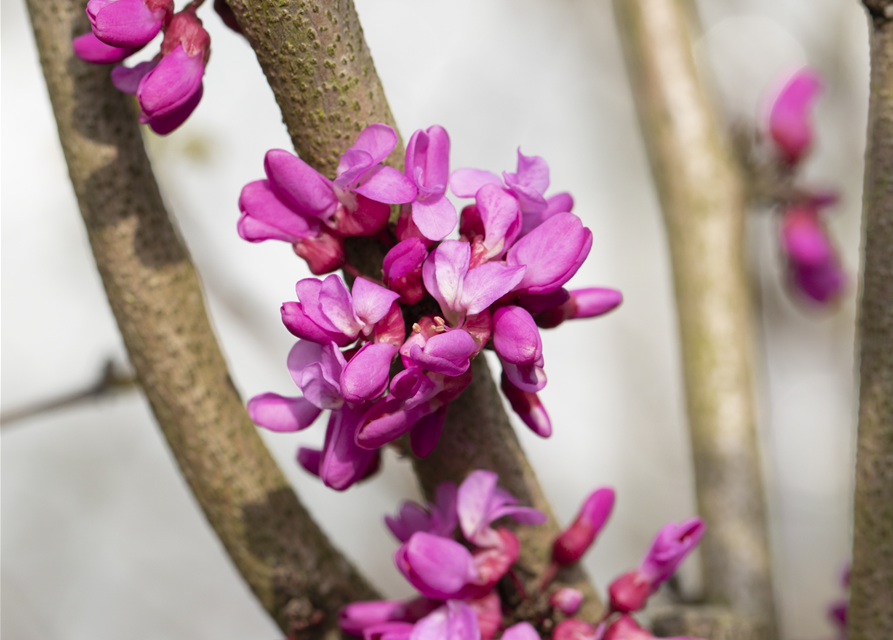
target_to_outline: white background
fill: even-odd
[[[614,286],[625,293],[625,305],[607,318],[567,324],[543,335],[549,384],[541,395],[554,421],[554,437],[544,442],[519,426],[524,445],[561,520],[568,521],[589,489],[611,483],[620,497],[612,521],[585,562],[600,586],[635,563],[660,525],[695,513],[671,278],[663,228],[629,92],[608,0],[424,1],[356,0],[368,42],[404,139],[415,129],[441,123],[453,138],[452,165],[514,171],[516,146],[549,160],[553,191],[572,191],[578,213],[595,234],[592,255],[571,284]],[[786,639],[830,637],[823,607],[838,594],[837,575],[849,556],[854,423],[853,336],[868,68],[866,20],[854,0],[714,0],[700,3],[705,34],[697,49],[728,118],[755,123],[764,94],[780,74],[807,62],[824,74],[828,86],[818,108],[818,144],[805,172],[812,183],[840,188],[843,197],[829,221],[851,278],[851,289],[836,313],[811,313],[791,303],[783,288],[772,213],[752,212],[749,248],[761,338],[757,355],[760,417],[772,521],[777,593]],[[251,597],[191,498],[142,397],[133,391],[4,427],[2,439],[2,633],[11,639],[277,638],[281,635]],[[125,351],[101,289],[68,179],[22,0],[2,0],[2,410],[6,412],[84,387],[96,377],[106,357],[125,363]],[[309,272],[284,243],[243,243],[235,231],[240,186],[262,176],[262,154],[271,147],[291,148],[275,102],[247,43],[224,28],[208,5],[200,11],[214,42],[203,101],[186,125],[167,138],[147,141],[163,191],[203,278],[214,324],[242,395],[271,391],[293,393],[284,360],[292,339],[279,322],[278,305],[294,297],[293,284]],[[298,435],[265,434],[265,440],[322,526],[385,594],[403,597],[413,592],[392,566],[393,542],[380,518],[417,493],[407,464],[388,454],[385,472],[373,481],[337,496],[297,469],[292,458],[299,443],[321,444],[323,428],[320,424]],[[683,566],[683,582],[691,592],[698,588],[696,559]]]

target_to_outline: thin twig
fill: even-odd
[[[706,596],[710,603],[729,605],[738,613],[762,619],[774,627],[774,613],[771,565],[753,399],[752,364],[753,317],[743,261],[745,190],[740,169],[735,163],[696,68],[691,47],[696,17],[688,0],[615,0],[614,4],[644,138],[662,207],[671,253],[680,330],[687,404],[699,510],[709,526],[701,546],[704,563]]]

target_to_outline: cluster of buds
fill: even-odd
[[[821,216],[822,211],[837,201],[834,194],[807,189],[796,188],[789,191],[794,195],[781,201],[781,247],[787,263],[789,281],[792,288],[807,299],[822,305],[834,302],[846,288],[847,278]],[[768,118],[768,130],[777,161],[775,165],[786,180],[791,180],[812,147],[814,134],[810,114],[812,105],[822,88],[821,78],[813,71],[805,67],[795,73],[783,86],[771,105]]]
[[[518,172],[498,175],[474,169],[449,170],[450,137],[439,125],[415,132],[407,145],[405,173],[382,164],[397,145],[397,132],[382,123],[366,127],[342,156],[332,181],[286,150],[270,150],[264,160],[266,179],[247,184],[240,194],[238,232],[247,241],[279,240],[289,242],[317,276],[341,268],[356,276],[350,291],[339,275],[300,280],[296,286],[298,300],[284,303],[280,311],[287,330],[300,339],[288,357],[288,369],[303,395],[295,398],[266,393],[249,401],[249,413],[258,425],[277,431],[294,431],[308,427],[324,409],[332,410],[323,450],[301,449],[297,460],[331,487],[342,491],[377,468],[378,448],[408,433],[413,453],[421,458],[431,453],[439,438],[448,406],[471,382],[470,362],[486,347],[494,349],[503,364],[502,390],[521,419],[540,437],[551,435],[551,422],[536,393],[546,385],[540,327],[554,327],[569,319],[599,316],[615,308],[623,299],[616,290],[597,288],[567,291],[564,287],[589,254],[593,235],[571,211],[573,200],[567,193],[544,198],[550,175],[544,159],[518,154]],[[381,280],[363,276],[345,258],[344,237],[373,236],[390,247],[381,266]],[[448,186],[456,196],[475,198],[459,215],[446,194]],[[399,206],[399,218],[389,226],[392,205]],[[459,224],[459,239],[447,238]]]
[[[93,31],[73,39],[74,53],[83,60],[97,64],[112,64],[122,62],[148,44],[163,30],[164,35],[158,54],[151,60],[128,67],[121,65],[111,71],[112,83],[122,92],[136,96],[140,107],[140,121],[150,126],[156,134],[165,135],[179,127],[197,107],[203,92],[203,76],[210,54],[210,37],[195,12],[203,0],[192,2],[182,11],[175,13],[173,0],[89,0],[86,10]],[[218,10],[225,19],[233,13],[223,3]]]
[[[541,591],[534,597],[547,601],[547,609],[536,608],[536,618],[507,626],[503,617],[504,603],[496,584],[505,578],[520,584],[512,569],[521,552],[518,538],[508,529],[491,527],[497,519],[508,516],[525,525],[545,522],[545,515],[534,509],[518,506],[516,500],[498,485],[495,473],[481,470],[472,472],[457,490],[454,484],[444,483],[438,487],[435,502],[426,507],[410,502],[404,503],[397,516],[384,518],[387,526],[401,543],[393,558],[398,569],[421,595],[409,601],[372,601],[349,604],[340,613],[339,624],[344,632],[370,640],[491,640],[501,634],[502,640],[541,640],[541,633],[553,629],[553,640],[642,640],[654,637],[636,623],[629,613],[642,607],[647,596],[669,577],[696,544],[704,528],[697,518],[681,525],[669,524],[661,530],[638,570],[621,577],[611,586],[611,608],[596,625],[571,617],[581,608],[583,593],[568,587],[549,589],[557,568],[573,565],[584,555],[607,520],[614,505],[614,491],[609,488],[598,489],[587,498],[576,521],[553,542],[551,564],[539,582]],[[626,585],[637,581],[636,595],[632,598]],[[453,537],[458,524],[463,542]],[[556,618],[565,618],[555,627],[550,626]]]

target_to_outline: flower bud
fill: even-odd
[[[535,392],[523,391],[512,383],[503,371],[501,379],[501,389],[513,410],[532,431],[538,435],[545,438],[550,436],[552,432],[551,422],[545,408]]]
[[[584,621],[572,618],[569,618],[559,623],[554,630],[552,637],[553,640],[596,640],[600,637],[599,629]]]
[[[122,61],[134,53],[137,49],[128,47],[124,48],[115,47],[107,44],[98,39],[92,32],[90,32],[78,37],[73,40],[72,45],[75,55],[82,60],[96,64],[112,64]]]
[[[611,609],[618,612],[627,613],[641,610],[652,592],[652,583],[638,571],[631,571],[614,580],[609,587],[609,596]]]
[[[570,588],[562,588],[555,591],[550,597],[549,604],[565,615],[569,616],[573,615],[578,611],[583,599],[583,594],[579,590]]]
[[[813,134],[809,110],[813,101],[821,90],[822,84],[820,77],[812,70],[805,68],[797,72],[783,87],[772,105],[769,116],[769,132],[779,151],[786,162],[793,165],[801,159],[812,144]]]
[[[320,275],[332,272],[343,267],[346,261],[343,238],[321,228],[319,235],[314,238],[301,239],[294,243],[294,252],[306,261],[311,272],[315,275]]]
[[[612,510],[614,501],[614,489],[607,487],[596,490],[588,497],[576,519],[554,542],[552,557],[554,563],[561,566],[572,564],[578,561],[593,543],[597,535],[607,520]]]
[[[174,7],[173,0],[91,0],[87,3],[86,12],[90,20],[93,32],[99,40],[109,45],[117,47],[142,47],[151,41],[161,30],[164,25],[170,22]]]

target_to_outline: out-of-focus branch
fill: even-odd
[[[363,35],[352,0],[276,1],[227,0],[257,56],[277,99],[298,154],[313,167],[333,178],[340,154],[366,124],[378,122],[396,126]],[[430,497],[437,483],[446,480],[461,482],[472,469],[485,468],[498,472],[502,485],[524,502],[545,511],[550,517],[548,524],[520,533],[525,552],[518,564],[520,574],[529,579],[541,572],[549,556],[548,546],[559,530],[528,462],[510,426],[497,389],[482,356],[475,361],[474,382],[461,398],[451,405],[440,443],[431,457],[414,463],[424,490]],[[348,248],[350,261],[365,273],[379,278],[382,254],[371,239],[357,239]],[[593,620],[602,609],[596,593],[579,568],[559,575],[559,582],[566,580],[585,591],[587,612]],[[401,142],[388,159],[390,164],[402,169],[404,149]]]
[[[871,79],[862,222],[864,251],[859,320],[860,360],[860,396],[854,517],[854,541],[847,637],[851,640],[885,640],[893,637],[893,181],[893,23],[893,1],[864,0],[871,17]]]
[[[29,406],[11,410],[0,414],[0,425],[4,430],[16,422],[24,420],[44,413],[74,406],[86,400],[95,400],[108,395],[117,390],[136,388],[137,384],[135,376],[131,374],[119,372],[113,360],[109,359],[104,363],[97,379],[84,389],[59,396],[52,399],[35,403]]]
[[[681,0],[615,0],[614,6],[624,46],[631,82],[645,141],[664,214],[672,259],[699,510],[709,525],[702,544],[707,601],[731,606],[735,612],[772,621],[774,617],[770,554],[752,395],[752,316],[743,260],[744,191],[741,174],[726,144],[706,92],[698,76],[691,48],[693,22],[690,4]]]
[[[298,500],[257,433],[228,374],[227,367],[206,314],[198,278],[166,212],[147,158],[131,100],[112,86],[108,67],[86,64],[72,56],[72,38],[89,30],[82,0],[29,0],[28,6],[64,153],[99,272],[138,378],[173,453],[212,527],[255,594],[288,634],[303,638],[337,637],[337,609],[347,602],[375,597],[373,589],[333,547]]]

